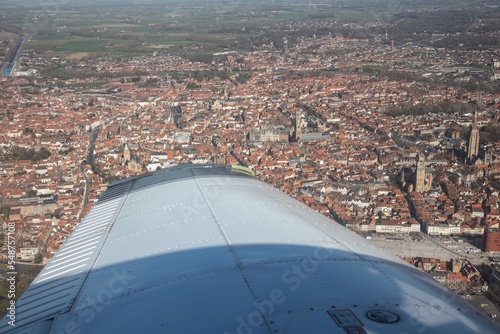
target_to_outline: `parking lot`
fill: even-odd
[[[475,295],[463,295],[463,299],[467,301],[471,304],[477,309],[481,311],[487,315],[491,318],[496,322],[500,324],[500,309],[497,303],[496,303],[489,298],[488,294],[479,294]]]
[[[421,232],[419,235],[371,235],[371,241],[392,254],[402,257],[420,257],[437,258],[443,261],[448,261],[453,258],[462,258],[467,259],[476,266],[482,263],[490,263],[488,257],[480,251],[480,238],[472,238],[444,236],[446,237],[429,236]],[[475,294],[468,294],[466,293],[460,296],[470,303],[477,309],[490,317],[491,319],[500,324],[500,307],[487,293]]]
[[[482,263],[489,263],[488,257],[482,253],[478,247],[479,240],[471,238],[454,237],[448,236],[443,237],[429,236],[423,233],[416,235],[371,235],[371,241],[392,254],[402,257],[419,257],[436,258],[447,261],[453,258],[462,258],[470,260],[473,264],[478,265]]]

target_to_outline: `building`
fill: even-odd
[[[178,120],[182,117],[183,113],[182,109],[180,105],[175,105],[170,108],[170,112],[169,123],[173,123],[177,129],[179,127]]]
[[[467,156],[468,162],[471,162],[474,158],[478,156],[479,146],[479,130],[477,124],[477,111],[474,116],[474,120],[472,125],[471,128],[468,141],[467,152]]]
[[[484,251],[487,252],[500,252],[500,229],[494,228],[486,228],[484,232]]]
[[[491,65],[491,67],[495,68],[499,68],[500,66],[500,58],[492,58]]]
[[[454,273],[457,273],[461,271],[461,270],[467,262],[467,260],[463,259],[453,259],[449,262],[448,266],[449,266],[448,270]]]
[[[290,131],[282,127],[265,126],[260,130],[252,129],[249,134],[249,141],[261,141],[270,142],[281,141],[288,142],[290,138]]]
[[[431,190],[432,180],[432,174],[430,168],[426,168],[424,158],[421,154],[418,159],[415,174],[414,188],[416,192],[425,192]]]
[[[138,157],[137,157],[133,154],[132,153],[128,145],[129,144],[125,144],[123,155],[123,157],[122,166],[136,172],[142,172],[143,170],[141,162]]]
[[[492,151],[490,150],[485,150],[484,153],[484,164],[490,166],[495,162],[495,158]]]
[[[302,130],[301,113],[299,109],[297,109],[295,113],[294,122],[294,128],[295,126],[294,132],[295,136],[295,140],[299,140],[302,134]]]
[[[20,256],[21,260],[27,261],[31,261],[34,260],[35,256],[39,251],[38,247],[21,247],[20,250],[21,255]]]
[[[413,166],[409,167],[406,166],[401,169],[398,174],[399,176],[399,181],[403,189],[408,192],[425,192],[430,190],[432,186],[433,177],[431,168],[425,166],[426,164],[423,154],[417,157],[417,164]]]
[[[416,192],[420,192],[424,191],[425,185],[425,166],[423,156],[419,156],[417,164],[416,174],[415,181],[415,190]]]
[[[155,152],[150,155],[150,160],[153,161],[164,161],[169,159],[169,157],[167,153],[163,152]]]

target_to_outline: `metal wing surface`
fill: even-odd
[[[124,180],[111,184],[81,223],[16,304],[16,327],[9,326],[7,317],[0,324],[0,333],[18,333],[259,333],[500,333],[496,324],[424,273],[269,185],[244,174],[241,170],[225,166],[195,165],[182,166]]]

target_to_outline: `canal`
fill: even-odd
[[[4,71],[3,76],[7,76],[11,75],[12,71],[13,71],[17,62],[18,57],[21,50],[25,41],[26,37],[25,34],[24,36],[23,34],[19,40],[16,51],[12,54],[10,61],[7,65]]]

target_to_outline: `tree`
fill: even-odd
[[[7,159],[8,158],[15,160],[25,160],[38,161],[46,159],[51,155],[50,151],[43,147],[38,150],[32,148],[28,149],[23,147],[15,146],[11,150],[7,155]]]
[[[35,263],[41,263],[43,261],[43,257],[41,252],[39,252],[35,255],[34,262]]]
[[[0,215],[3,215],[4,218],[8,219],[10,211],[10,207],[8,206],[1,206],[0,209]]]
[[[191,81],[187,84],[186,89],[197,89],[201,87],[201,86]]]

